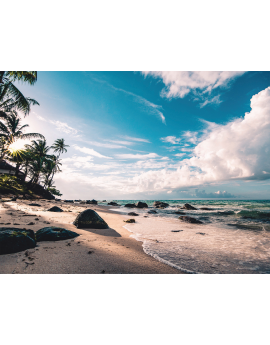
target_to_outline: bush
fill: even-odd
[[[59,190],[58,190],[54,188],[48,188],[47,190],[52,194],[58,196],[62,196],[62,195]]]

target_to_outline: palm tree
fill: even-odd
[[[47,160],[52,159],[52,156],[48,154],[49,150],[50,150],[50,146],[47,146],[47,143],[45,139],[44,140],[32,141],[32,145],[26,144],[26,148],[30,150],[33,158],[29,165],[30,166],[30,170],[32,174],[32,179],[31,177],[30,183],[38,183],[38,181],[40,177],[40,175],[44,168],[45,163],[46,164]]]
[[[65,145],[64,139],[62,138],[63,139],[59,139],[55,140],[54,144],[50,147],[55,150],[53,151],[57,153],[58,153],[58,159],[60,155],[61,154],[65,152],[67,152],[66,146],[67,147],[69,147],[69,145]]]
[[[23,133],[25,128],[29,127],[29,124],[21,125],[21,120],[16,111],[12,111],[2,116],[3,120],[4,121],[0,121],[0,139],[4,142],[4,146],[1,153],[0,158],[0,162],[4,159],[8,152],[10,145],[16,141],[18,139],[25,139],[40,138],[44,139],[44,136],[38,133]]]
[[[28,115],[30,111],[31,105],[39,105],[39,103],[35,100],[24,96],[19,90],[13,83],[15,81],[19,81],[26,82],[32,85],[36,82],[37,78],[37,72],[21,71],[23,72],[7,71],[0,71],[0,112],[10,111],[13,109],[18,109],[16,110],[21,111],[26,115]]]

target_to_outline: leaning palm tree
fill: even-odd
[[[12,111],[10,110],[15,109],[23,112],[26,115],[28,115],[30,111],[31,105],[40,104],[35,100],[24,96],[14,84],[14,81],[19,81],[26,82],[32,85],[36,82],[37,78],[37,72],[21,71],[23,72],[7,71],[0,71],[0,112]]]
[[[69,147],[69,145],[66,145],[64,139],[62,138],[63,139],[59,139],[55,140],[54,144],[50,147],[55,150],[53,151],[57,153],[58,153],[58,159],[60,155],[61,154],[65,152],[67,152],[66,146],[67,147]]]
[[[13,144],[16,140],[21,139],[25,139],[40,138],[44,139],[44,136],[38,133],[24,133],[24,130],[29,126],[28,124],[22,125],[21,124],[21,120],[16,111],[12,111],[4,114],[6,115],[2,117],[2,121],[0,121],[0,138],[2,142],[3,140],[3,148],[0,157],[0,162],[4,159],[7,154],[11,144]]]

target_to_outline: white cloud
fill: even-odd
[[[229,71],[219,72],[215,71],[209,72],[204,71],[200,72],[186,72],[177,71],[179,72],[169,71],[153,72],[147,71],[149,72],[141,72],[146,76],[148,75],[157,78],[161,78],[166,87],[162,90],[162,95],[168,98],[178,97],[182,98],[186,96],[191,93],[198,99],[202,101],[201,107],[206,105],[210,103],[220,103],[221,101],[218,95],[212,96],[211,97],[211,93],[215,90],[226,87],[236,78],[242,75],[245,72],[227,72]]]
[[[122,136],[123,139],[124,137],[124,139],[133,141],[142,142],[150,143],[150,141],[146,139],[133,137],[127,136]]]
[[[90,155],[93,156],[101,158],[111,158],[106,156],[105,156],[92,149],[84,147],[82,147],[82,148],[77,145],[74,145],[73,148],[79,151]]]
[[[143,159],[156,158],[160,156],[155,153],[151,153],[147,154],[117,154],[116,157],[122,159]]]
[[[200,185],[207,182],[222,181],[241,179],[250,180],[261,180],[269,178],[269,174],[263,173],[270,171],[270,162],[269,158],[270,150],[270,86],[268,88],[253,96],[251,100],[251,111],[245,114],[245,117],[230,122],[226,125],[216,125],[207,135],[195,148],[192,158],[182,160],[177,169],[173,171],[169,171],[165,169],[157,171],[150,170],[139,175],[130,180],[126,187],[131,191],[141,191],[152,190],[156,191],[182,187]]]
[[[174,144],[178,144],[181,140],[181,138],[177,138],[174,136],[166,136],[168,137],[160,138],[161,141],[170,143],[176,145]]]
[[[235,196],[230,193],[226,191],[219,191],[212,193],[206,193],[205,190],[199,191],[197,188],[195,191],[196,197],[203,198],[235,198]]]

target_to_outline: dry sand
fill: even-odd
[[[117,274],[179,274],[183,272],[164,264],[145,254],[141,243],[130,237],[131,233],[123,228],[125,216],[109,210],[114,207],[90,205],[84,205],[41,200],[31,201],[19,200],[15,202],[1,202],[0,207],[0,226],[5,227],[11,226],[29,229],[36,231],[43,227],[50,226],[60,226],[76,232],[81,235],[74,239],[54,242],[39,242],[36,248],[12,254],[0,255],[0,273],[31,273],[38,274],[42,273],[51,274],[79,274],[87,273],[96,274],[104,273]],[[88,208],[93,209],[108,223],[111,229],[90,229],[84,230],[78,229],[72,224],[78,213]],[[65,211],[59,213],[45,211],[53,206],[58,206]],[[42,205],[39,207],[28,205],[32,203],[36,203]],[[28,225],[31,221],[35,225]]]

